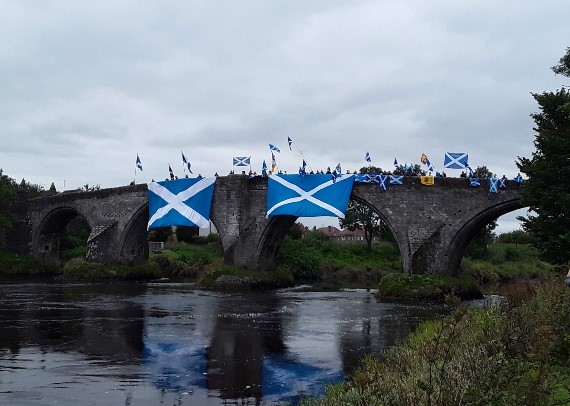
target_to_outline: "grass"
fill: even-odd
[[[5,276],[17,277],[24,276],[50,276],[59,274],[58,267],[54,264],[42,261],[29,255],[21,255],[6,251],[0,250],[0,275]]]

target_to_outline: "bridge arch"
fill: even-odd
[[[270,270],[275,268],[277,255],[283,241],[288,231],[298,218],[297,216],[284,215],[280,215],[271,218],[268,222],[262,233],[257,247],[259,268],[265,270]]]
[[[120,262],[127,263],[137,263],[147,261],[149,253],[148,242],[148,233],[147,226],[149,219],[149,206],[147,202],[137,209],[130,218],[125,227],[123,232],[119,238],[119,249],[118,253]]]

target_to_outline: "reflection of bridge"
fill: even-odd
[[[434,186],[421,186],[419,177],[406,177],[403,186],[394,186],[383,192],[374,184],[355,184],[350,198],[372,207],[385,221],[395,237],[403,259],[404,272],[452,273],[457,271],[467,244],[476,233],[489,222],[506,213],[521,208],[519,184],[507,180],[507,187],[496,194],[489,193],[488,181],[482,180],[481,187],[471,188],[467,180],[460,178],[437,178]],[[68,222],[78,215],[83,217],[92,229],[88,241],[87,259],[106,262],[137,262],[146,260],[148,256],[147,234],[148,206],[146,184],[86,192],[68,192],[26,201],[21,208],[25,221],[21,221],[18,235],[14,242],[21,252],[31,252],[35,255],[48,258],[58,258],[60,237]],[[272,269],[275,265],[276,254],[287,231],[297,218],[293,216],[277,216],[270,219],[265,219],[267,180],[260,177],[250,180],[246,176],[235,175],[217,178],[212,206],[211,218],[220,235],[224,253],[225,262],[253,269]]]

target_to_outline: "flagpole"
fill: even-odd
[[[295,142],[291,140],[291,144],[294,144],[295,147],[301,155],[305,161],[310,170],[313,171],[313,169],[300,149]]]

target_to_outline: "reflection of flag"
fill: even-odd
[[[174,181],[153,182],[148,184],[149,220],[147,229],[169,226],[188,226],[209,227],[210,210],[214,187],[215,177],[210,178],[185,178]]]
[[[343,218],[351,191],[354,179],[354,175],[341,175],[334,183],[330,175],[323,175],[301,176],[295,175],[276,175],[268,177],[267,206],[267,218],[279,215],[292,215],[300,217],[333,216]]]
[[[470,182],[470,186],[475,187],[476,187],[480,186],[480,182],[479,178],[469,178]]]
[[[275,172],[276,168],[277,170],[277,165],[274,154],[272,152],[272,172]]]
[[[403,183],[403,179],[404,179],[403,175],[391,175],[389,176],[390,182],[390,184],[397,185],[402,185]]]
[[[426,164],[426,163],[428,159],[426,154],[424,153],[422,153],[421,158],[421,160],[422,164]]]
[[[172,170],[171,166],[169,164],[169,169],[170,179],[173,180],[174,180],[175,177]]]
[[[136,166],[137,168],[142,171],[143,170],[142,163],[137,153]]]
[[[424,185],[434,185],[434,176],[421,176],[421,183]]]
[[[289,136],[288,138],[288,144],[291,151],[292,151],[292,144],[293,142],[291,138]]]
[[[267,172],[267,167],[266,162],[267,161],[263,160],[262,169],[262,175],[265,176],[266,176]]]
[[[182,151],[181,150],[183,162],[187,167],[189,172],[192,173],[194,173],[191,170],[191,165],[189,161],[187,160]]]
[[[387,185],[386,185],[388,177],[388,175],[378,175],[377,178],[379,185],[380,189],[383,190],[387,190]]]
[[[457,169],[462,169],[468,167],[468,153],[456,153],[446,152],[444,159],[444,168]]]
[[[371,162],[371,158],[369,152],[366,152],[365,156],[365,160],[368,162]]]
[[[279,153],[280,153],[280,149],[277,147],[271,144],[269,144],[269,147],[271,151],[275,151]]]
[[[251,157],[233,157],[233,166],[247,166],[251,165],[250,160]]]
[[[488,190],[492,193],[498,193],[498,188],[497,190],[498,184],[498,179],[496,178],[490,178],[490,190]]]

